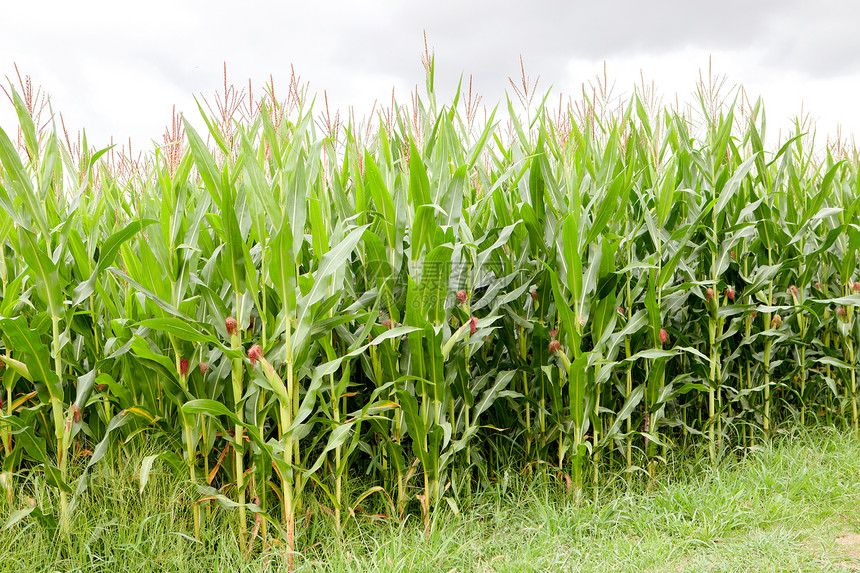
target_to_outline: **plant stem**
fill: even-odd
[[[67,483],[68,473],[67,442],[68,431],[66,431],[63,412],[63,396],[56,396],[52,391],[51,401],[55,432],[60,473],[63,484]],[[59,388],[62,388],[62,380],[63,370],[61,354],[59,323],[59,316],[52,316],[52,331],[55,375],[57,376]],[[64,536],[70,532],[70,522],[71,518],[67,492],[60,490],[60,529]]]
[[[244,477],[244,424],[243,391],[244,365],[242,358],[233,358],[231,371],[232,379],[232,385],[235,407],[235,413],[239,421],[234,426],[235,477],[238,496],[239,532],[240,543],[243,547],[247,545],[247,529],[245,504],[246,500]],[[238,325],[231,336],[231,348],[239,353],[242,348],[240,329]],[[238,316],[240,299],[237,294],[236,300]]]

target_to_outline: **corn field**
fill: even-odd
[[[123,463],[123,447],[137,441],[159,448],[139,469],[141,492],[156,462],[173,468],[193,484],[188,533],[196,536],[214,511],[229,511],[238,544],[250,550],[281,546],[292,560],[310,523],[323,519],[339,530],[369,502],[394,521],[415,513],[429,526],[436,508],[456,507],[490,485],[505,468],[550,474],[577,497],[623,471],[651,473],[676,449],[697,447],[714,462],[728,453],[746,451],[782,425],[819,423],[858,429],[856,370],[860,181],[856,154],[818,148],[802,124],[776,144],[767,139],[763,106],[712,101],[702,89],[694,114],[661,106],[639,92],[611,111],[596,94],[555,110],[524,86],[479,122],[475,98],[465,88],[447,105],[436,104],[433,60],[429,60],[425,95],[381,111],[365,124],[314,114],[310,101],[296,88],[281,102],[271,90],[241,115],[229,89],[214,114],[201,107],[205,131],[178,119],[155,155],[136,162],[71,142],[52,118],[43,124],[29,99],[9,86],[19,123],[0,130],[0,378],[0,459],[8,525],[35,517],[64,534],[93,465]],[[12,490],[42,482],[53,494],[31,507],[12,507]]]

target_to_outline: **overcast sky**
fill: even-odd
[[[701,69],[707,74],[709,56],[715,72],[728,77],[726,88],[742,83],[751,98],[762,96],[767,108],[770,141],[803,109],[818,121],[819,141],[842,125],[843,135],[860,132],[860,33],[860,3],[831,0],[758,0],[711,2],[657,0],[551,1],[540,2],[440,0],[434,2],[337,0],[309,2],[152,0],[132,3],[113,0],[4,2],[0,24],[0,74],[16,82],[14,62],[50,95],[54,112],[61,112],[71,132],[85,127],[91,144],[99,147],[131,138],[137,148],[148,147],[153,139],[160,141],[173,107],[193,117],[197,114],[194,96],[210,96],[221,86],[224,61],[231,81],[247,87],[249,77],[259,95],[271,74],[284,95],[292,65],[314,94],[327,90],[331,106],[354,106],[359,117],[369,112],[374,100],[390,101],[392,88],[403,103],[416,84],[423,85],[423,30],[435,55],[440,102],[450,98],[460,74],[473,75],[475,88],[490,106],[503,99],[509,77],[520,78],[520,55],[532,80],[540,76],[538,91],[577,96],[583,84],[602,74],[604,60],[617,96],[629,94],[643,72],[647,82],[654,81],[665,102],[691,100]],[[16,126],[11,104],[0,94],[0,126],[9,133]]]

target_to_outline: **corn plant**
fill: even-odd
[[[44,515],[65,533],[92,466],[123,464],[125,443],[145,439],[159,448],[138,471],[141,490],[159,459],[194,485],[186,499],[188,535],[203,537],[212,512],[231,511],[237,547],[281,554],[289,566],[314,535],[314,521],[329,521],[336,533],[369,510],[397,521],[419,512],[427,528],[493,485],[498,470],[514,467],[556,478],[578,501],[589,486],[598,501],[607,471],[644,469],[651,477],[673,448],[698,446],[713,462],[770,435],[779,425],[811,423],[813,417],[856,429],[860,233],[855,222],[860,200],[857,156],[838,148],[822,149],[799,122],[786,141],[768,142],[763,106],[719,102],[700,90],[699,116],[665,108],[639,92],[611,113],[604,93],[555,109],[524,79],[518,98],[478,119],[475,98],[461,88],[448,106],[436,101],[433,57],[426,55],[426,93],[359,123],[317,114],[298,83],[283,102],[271,90],[241,114],[225,104],[177,122],[167,145],[140,163],[61,139],[52,123],[43,126],[12,86],[18,124],[0,130],[0,461],[4,488],[40,471],[52,489]],[[26,507],[10,516],[10,526],[36,510]]]

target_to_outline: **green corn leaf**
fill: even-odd
[[[423,316],[430,322],[434,324],[441,324],[446,318],[445,302],[448,294],[448,282],[451,271],[451,257],[453,249],[445,244],[433,249],[424,259],[421,265],[421,281],[418,288],[418,301]]]
[[[75,296],[72,302],[73,306],[76,306],[95,292],[98,279],[101,274],[112,265],[120,249],[121,245],[137,234],[142,229],[156,222],[150,219],[134,221],[119,231],[110,236],[104,243],[100,250],[100,256],[96,267],[93,271],[88,280],[78,285],[74,290]]]
[[[27,357],[25,361],[26,371],[34,382],[44,382],[53,400],[63,401],[63,392],[61,383],[56,374],[51,368],[50,354],[47,346],[43,344],[38,333],[30,328],[25,317],[20,316],[14,319],[0,318],[0,328],[2,328],[4,337],[8,337],[13,349]]]
[[[297,327],[292,337],[292,346],[295,356],[299,356],[308,343],[308,339],[312,326],[313,306],[325,296],[331,285],[333,275],[346,264],[369,225],[364,225],[353,230],[337,245],[325,254],[321,259],[316,272],[313,277],[314,281],[310,290],[298,303]]]
[[[626,398],[622,407],[618,412],[612,425],[604,434],[603,439],[607,441],[612,440],[619,432],[622,424],[628,420],[631,416],[644,397],[645,384],[636,387]]]
[[[33,220],[43,239],[50,237],[50,232],[46,212],[42,203],[36,196],[29,176],[26,172],[14,145],[4,130],[0,127],[0,160],[5,170],[5,175],[16,195],[21,197],[27,210],[29,217]]]
[[[221,188],[221,180],[217,167],[211,154],[203,141],[197,132],[184,116],[183,119],[184,125],[190,149],[199,173],[206,188],[209,192],[216,204],[220,207],[223,196],[223,191]]]
[[[153,464],[162,454],[155,454],[144,457],[142,461],[139,473],[139,483],[140,481],[139,492],[142,494],[148,482]]]
[[[568,345],[578,349],[578,342],[576,333],[578,326],[578,320],[574,311],[569,305],[562,292],[557,275],[549,266],[546,266],[551,282],[553,297],[559,316],[562,330],[569,341]]]
[[[108,270],[112,273],[132,286],[135,290],[139,292],[161,309],[171,315],[184,320],[191,321],[192,319],[167,302],[120,270],[114,267],[109,267]]]
[[[410,434],[413,438],[412,447],[416,455],[421,462],[423,467],[427,468],[429,464],[429,452],[423,448],[423,438],[427,433],[416,398],[412,393],[402,389],[399,389],[397,394]]]
[[[234,204],[235,197],[230,186],[222,186],[221,209],[222,221],[224,225],[225,245],[223,253],[227,276],[235,293],[241,294],[245,291],[246,267],[246,246],[241,234]],[[240,310],[236,308],[237,315]]]
[[[365,151],[364,161],[365,169],[365,186],[369,191],[378,214],[378,218],[383,226],[385,236],[388,242],[389,248],[393,248],[396,242],[397,236],[397,217],[393,200],[383,181],[379,169],[369,151]]]
[[[18,119],[19,125],[22,131],[28,155],[31,159],[35,160],[39,154],[39,145],[37,137],[35,124],[26,104],[12,84],[10,82],[10,88],[14,105]]]
[[[47,305],[49,311],[53,317],[62,317],[63,297],[62,291],[63,285],[56,265],[44,250],[38,245],[34,234],[22,228],[19,228],[19,241],[23,257],[29,268],[31,276],[38,286],[38,291]]]
[[[420,206],[426,205],[431,203],[430,194],[430,184],[426,168],[422,159],[420,152],[415,145],[414,141],[410,140],[409,155],[409,197],[414,209],[417,211]]]
[[[485,412],[491,407],[498,397],[500,393],[508,387],[511,381],[517,373],[517,371],[511,370],[496,374],[494,383],[491,387],[485,390],[474,409],[474,420],[477,420],[479,416]]]
[[[571,365],[569,374],[570,410],[571,419],[577,428],[582,428],[587,416],[586,398],[587,388],[587,365],[590,353],[582,353]]]
[[[734,172],[731,178],[720,192],[719,198],[713,211],[718,215],[722,214],[729,202],[737,192],[743,179],[746,177],[756,160],[757,155],[753,155],[745,160]]]

